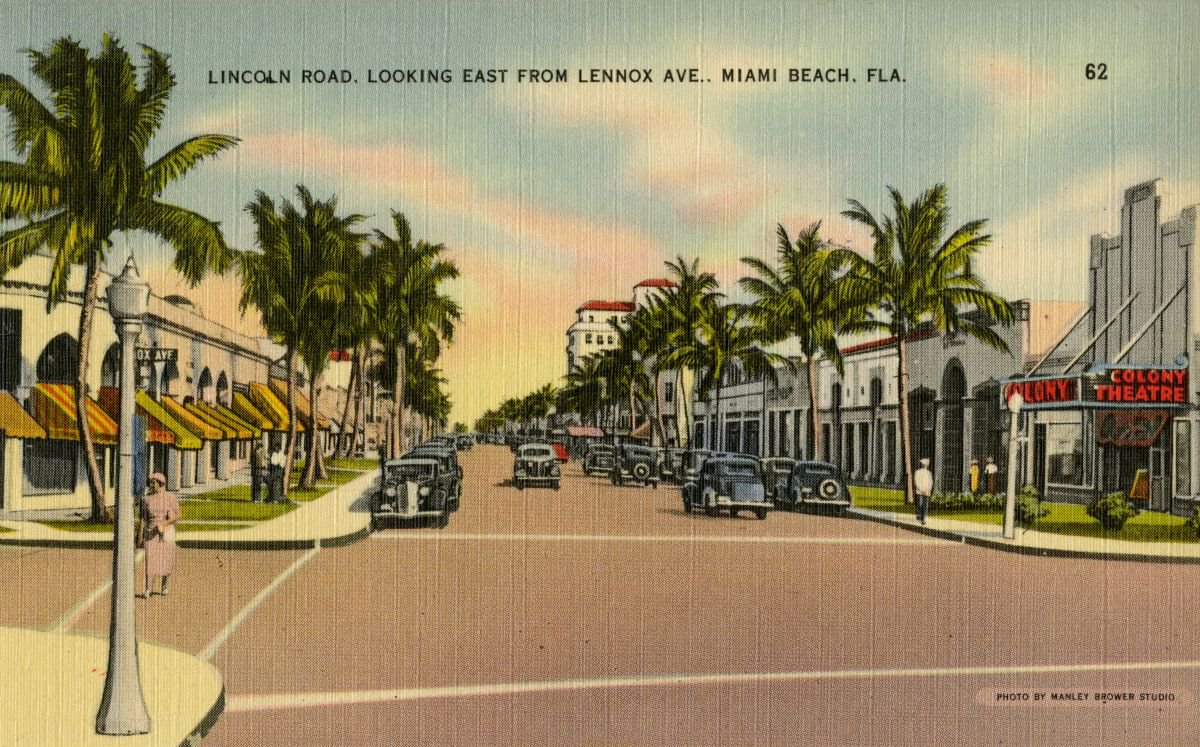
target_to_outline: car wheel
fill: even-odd
[[[518,490],[523,490],[524,486],[523,482],[519,480],[516,481],[516,486]]]
[[[684,497],[683,504],[684,510],[686,514],[691,514],[693,511],[693,507],[691,503]]]
[[[706,515],[711,517],[717,517],[719,512],[716,506],[708,506],[705,510]]]
[[[735,508],[730,508],[729,511],[730,518],[737,518],[739,514],[739,510]]]
[[[553,485],[553,489],[557,491],[560,490],[560,481],[556,481]]]
[[[449,512],[444,512],[438,517],[437,517],[435,526],[439,529],[445,528],[449,522]]]
[[[755,515],[758,520],[765,520],[768,513],[767,509],[755,509]]]
[[[638,481],[644,484],[648,479],[650,474],[650,470],[648,465],[644,463],[638,463],[633,466],[632,473],[633,477]]]

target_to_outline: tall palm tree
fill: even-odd
[[[667,330],[666,347],[667,351],[692,346],[707,305],[714,303],[721,296],[715,274],[699,270],[699,259],[693,259],[689,264],[680,256],[674,261],[667,261],[666,265],[674,283],[674,287],[658,288],[649,303],[659,308]],[[695,383],[695,371],[689,364],[681,364],[676,369],[676,390],[677,442],[681,448],[689,448],[693,422],[692,399]]]
[[[394,238],[376,229],[371,256],[372,268],[378,287],[372,312],[377,323],[376,330],[380,342],[393,353],[396,363],[393,395],[396,404],[391,425],[390,457],[400,455],[404,420],[407,349],[416,344],[434,354],[444,342],[452,342],[455,323],[462,318],[458,304],[438,290],[443,283],[458,277],[459,271],[453,262],[442,258],[446,246],[422,241],[414,243],[409,222],[402,213],[392,211]]]
[[[845,279],[847,304],[877,306],[849,329],[884,331],[894,338],[898,357],[899,416],[901,423],[906,502],[913,502],[913,464],[908,392],[907,339],[921,324],[929,323],[945,334],[966,334],[997,350],[1008,351],[1007,344],[992,327],[992,321],[1009,326],[1015,317],[1010,302],[988,290],[983,280],[972,271],[973,256],[991,241],[991,235],[982,233],[987,219],[971,220],[946,234],[950,219],[946,185],[937,183],[908,204],[896,188],[888,187],[893,214],[880,221],[863,205],[853,198],[843,215],[868,227],[874,241],[872,261],[856,256]]]
[[[783,225],[777,227],[778,253],[777,264],[773,266],[758,258],[746,257],[742,259],[758,276],[743,277],[739,282],[741,287],[756,298],[752,310],[774,340],[795,338],[805,359],[809,398],[808,452],[810,458],[816,458],[820,418],[818,406],[819,378],[818,356],[823,356],[834,365],[840,375],[844,369],[837,336],[864,313],[862,307],[845,303],[846,270],[856,258],[850,251],[825,245],[819,234],[820,221],[811,224],[799,233],[794,244]]]
[[[599,424],[598,415],[605,389],[603,374],[600,369],[599,358],[595,355],[589,355],[582,358],[576,368],[567,373],[563,386],[559,392],[557,402],[560,410],[577,413],[582,420],[590,420],[594,426]]]
[[[649,392],[651,383],[647,374],[646,362],[654,352],[652,336],[653,332],[645,323],[645,316],[639,317],[636,312],[620,322],[610,319],[608,323],[616,334],[617,346],[609,351],[613,357],[612,363],[620,372],[619,385],[622,391],[627,392],[631,431],[637,427],[637,405]]]
[[[289,426],[284,475],[290,475],[298,432],[296,412],[295,379],[297,356],[303,354],[309,368],[310,390],[323,368],[331,344],[332,324],[328,318],[337,316],[334,310],[349,296],[350,279],[345,271],[345,258],[366,237],[352,229],[365,218],[360,215],[338,216],[336,196],[324,201],[316,200],[305,186],[298,185],[299,208],[284,198],[280,208],[261,190],[245,208],[255,224],[258,252],[241,252],[238,258],[243,289],[240,305],[243,312],[252,306],[260,312],[264,329],[285,348]],[[316,435],[310,422],[310,450],[315,447]],[[315,419],[316,403],[314,399],[309,404]],[[286,496],[289,480],[284,480],[284,491]]]
[[[50,107],[13,77],[0,73],[0,105],[9,111],[11,143],[23,162],[0,161],[0,213],[23,218],[26,224],[0,233],[0,273],[8,273],[41,248],[54,253],[54,264],[48,282],[47,311],[65,298],[73,265],[86,267],[78,330],[79,354],[75,389],[77,422],[85,453],[94,521],[107,519],[103,486],[86,411],[92,331],[102,269],[115,232],[140,230],[154,235],[174,250],[174,267],[194,286],[211,270],[221,274],[231,266],[232,254],[217,224],[192,211],[159,199],[164,189],[203,161],[238,143],[235,137],[210,133],[185,139],[151,161],[146,153],[163,120],[169,95],[176,82],[164,54],[144,45],[141,76],[117,39],[105,34],[97,57],[68,36],[54,41],[46,51],[26,50],[34,77],[50,91]]]

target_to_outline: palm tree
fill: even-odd
[[[115,232],[141,230],[156,236],[175,251],[174,267],[194,286],[210,269],[221,274],[231,266],[232,254],[217,224],[192,211],[160,200],[163,190],[201,162],[238,143],[235,137],[210,133],[187,138],[148,164],[147,150],[161,124],[175,79],[164,54],[144,45],[141,76],[118,40],[106,34],[96,58],[71,37],[55,40],[46,51],[26,50],[34,77],[51,91],[49,107],[11,75],[0,74],[0,105],[9,111],[11,144],[24,163],[0,161],[0,213],[23,218],[26,224],[0,233],[0,273],[7,273],[43,247],[55,255],[48,283],[47,311],[65,298],[73,266],[83,264],[86,272],[78,329],[79,354],[75,389],[77,424],[84,447],[91,494],[93,520],[107,520],[103,486],[86,411],[92,331],[102,269]]]
[[[453,262],[440,258],[446,250],[444,245],[421,241],[414,244],[410,224],[402,213],[392,211],[395,239],[376,229],[371,256],[372,272],[377,284],[372,311],[377,337],[396,360],[393,396],[396,404],[391,425],[390,458],[400,455],[404,420],[407,349],[417,344],[435,357],[443,342],[452,342],[455,323],[461,319],[461,311],[457,303],[439,291],[441,283],[458,277],[459,272]]]
[[[578,413],[582,421],[590,419],[593,425],[599,425],[598,412],[603,398],[605,386],[603,377],[599,364],[599,358],[595,355],[588,355],[581,359],[578,366],[566,375],[563,387],[560,389],[557,400],[558,408],[563,411]]]
[[[616,333],[617,347],[604,352],[611,353],[613,366],[619,371],[619,378],[613,386],[619,386],[621,391],[627,391],[631,433],[637,426],[637,404],[649,391],[651,384],[647,375],[645,362],[651,355],[654,350],[652,346],[652,332],[646,325],[644,316],[640,318],[636,313],[631,315],[623,322],[617,322],[611,319],[607,322]]]
[[[854,260],[854,255],[846,249],[828,247],[819,235],[820,224],[818,220],[802,230],[793,243],[783,225],[777,227],[778,251],[777,266],[772,266],[759,258],[745,257],[741,260],[758,274],[740,279],[740,286],[756,298],[751,310],[776,340],[795,338],[805,359],[809,398],[809,417],[808,449],[810,458],[816,458],[820,418],[818,406],[819,378],[818,356],[823,356],[834,365],[840,375],[844,369],[837,337],[854,320],[862,317],[862,307],[845,304],[845,270]]]
[[[674,282],[674,287],[659,288],[649,303],[658,309],[665,323],[666,335],[666,347],[668,351],[693,345],[706,306],[720,297],[717,279],[711,272],[700,272],[698,258],[688,263],[680,256],[674,262],[665,262]],[[687,448],[690,442],[693,421],[692,398],[694,387],[694,370],[689,364],[681,364],[676,370],[676,394],[677,438],[680,448]]]
[[[746,306],[738,304],[719,304],[714,302],[706,305],[693,341],[676,348],[665,356],[665,365],[684,365],[702,371],[699,387],[706,400],[709,393],[715,391],[716,404],[709,423],[719,423],[721,390],[729,372],[733,366],[740,366],[751,377],[765,377],[777,382],[776,367],[793,365],[786,357],[766,350],[764,346],[771,340],[771,334],[754,319],[754,313]],[[722,450],[725,445],[722,430],[717,428],[716,450]]]
[[[258,190],[255,200],[245,205],[256,226],[256,241],[261,252],[241,252],[238,259],[243,289],[240,305],[243,311],[253,306],[261,313],[263,328],[285,348],[289,426],[284,475],[291,475],[298,429],[294,386],[297,354],[302,354],[309,368],[310,393],[324,366],[332,341],[334,309],[348,298],[350,280],[345,271],[345,258],[366,237],[353,231],[353,227],[364,219],[362,215],[338,216],[336,196],[324,201],[316,200],[305,186],[297,185],[300,209],[284,198],[280,210],[264,192]],[[314,421],[310,423],[310,452],[315,449],[315,399],[309,402]],[[284,480],[284,491],[286,496],[289,480]],[[314,459],[310,453],[308,463],[311,468]]]
[[[946,334],[966,334],[1000,351],[1008,351],[1007,344],[991,326],[994,321],[1009,326],[1015,317],[1010,302],[988,290],[983,280],[972,272],[972,257],[991,241],[991,235],[982,233],[987,219],[971,220],[946,234],[950,219],[946,185],[934,184],[909,205],[895,188],[889,187],[893,213],[880,221],[857,200],[849,200],[851,207],[842,214],[868,227],[874,242],[872,261],[856,256],[845,279],[847,304],[878,306],[848,329],[885,331],[895,339],[898,359],[899,399],[906,500],[913,503],[913,465],[908,393],[907,337],[926,322]]]

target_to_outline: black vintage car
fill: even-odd
[[[455,443],[457,450],[462,451],[470,450],[474,444],[474,438],[467,434],[460,434],[455,437]]]
[[[767,500],[779,503],[781,491],[785,493],[795,460],[788,457],[765,457],[760,459],[760,464],[763,474],[764,487]]]
[[[385,462],[377,490],[372,494],[371,501],[372,524],[376,525],[385,520],[413,520],[432,517],[440,528],[448,523],[452,500],[457,504],[457,497],[451,498],[451,483],[458,480],[451,474],[447,474],[438,459],[419,457],[405,457]]]
[[[458,511],[462,492],[462,484],[463,470],[458,462],[455,448],[448,446],[422,444],[407,452],[402,456],[407,457],[432,458],[438,461],[442,468],[440,477],[449,484],[450,511]]]
[[[777,505],[797,509],[803,506],[819,506],[832,507],[843,510],[851,505],[851,496],[843,480],[839,469],[833,464],[815,461],[797,461],[793,467],[785,490],[778,493],[775,499]]]
[[[684,450],[672,447],[664,448],[658,448],[661,457],[660,464],[660,473],[662,481],[680,485],[685,481],[686,475],[685,470],[686,454]]]
[[[614,446],[607,444],[591,444],[587,450],[583,463],[583,470],[587,475],[604,474],[609,474],[612,468],[616,451]]]
[[[520,446],[516,452],[513,469],[513,481],[518,489],[533,485],[546,485],[558,490],[561,482],[561,473],[555,450],[547,443],[531,443]]]
[[[689,513],[695,510],[704,510],[709,516],[716,516],[721,511],[727,511],[732,518],[744,510],[752,511],[758,519],[765,519],[772,505],[766,498],[759,463],[755,458],[743,455],[717,453],[707,457],[696,476],[685,483],[682,490],[684,510]]]
[[[613,485],[620,486],[630,482],[644,486],[650,485],[656,488],[660,479],[659,461],[660,456],[657,450],[646,446],[627,444],[620,447],[614,458],[614,462],[610,470],[610,479]]]

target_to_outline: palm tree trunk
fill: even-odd
[[[359,374],[354,395],[352,426],[350,433],[349,445],[345,451],[345,456],[350,457],[353,453],[359,432],[362,427],[363,409],[363,395],[365,391],[366,357],[365,351],[361,346],[356,354],[359,365]],[[366,446],[364,442],[364,455]]]
[[[291,472],[295,455],[295,448],[298,432],[298,425],[296,417],[296,410],[294,384],[295,362],[296,354],[294,345],[288,344],[286,350],[287,400],[289,419],[288,436],[281,493],[286,499],[289,495],[290,489]]]
[[[902,441],[902,456],[905,478],[905,503],[914,504],[914,494],[911,434],[909,414],[907,359],[907,346],[901,333],[897,337],[898,358],[899,412]]]
[[[718,379],[716,387],[716,401],[713,410],[713,423],[716,427],[716,437],[713,441],[718,444],[718,451],[725,451],[725,436],[724,429],[720,421],[720,408],[721,388],[720,379]]]
[[[636,383],[632,376],[629,389],[630,426],[630,435],[635,429],[637,424],[635,407],[636,405],[636,395],[635,391],[636,387]]]
[[[328,478],[328,473],[325,467],[324,456],[325,449],[320,440],[320,433],[316,426],[317,416],[317,398],[320,387],[318,381],[314,378],[310,384],[312,393],[310,401],[310,418],[313,422],[313,429],[311,430],[314,468],[314,482]]]
[[[401,344],[396,347],[397,364],[394,385],[394,401],[395,401],[392,437],[389,447],[389,458],[398,458],[402,452],[401,442],[402,443],[404,420],[404,395],[406,352],[405,346]]]
[[[352,440],[346,436],[348,432],[352,435],[356,431],[347,429],[349,419],[352,406],[351,402],[354,398],[353,394],[357,384],[358,370],[358,351],[356,346],[352,360],[352,364],[346,388],[345,399],[339,421],[340,430],[335,452],[336,456],[348,456],[348,443]]]
[[[668,444],[662,412],[662,405],[660,401],[661,391],[661,372],[656,370],[654,376],[655,398],[654,396],[655,418],[658,432],[662,446],[666,447]]]
[[[78,431],[83,446],[91,497],[91,520],[95,522],[110,522],[113,518],[106,505],[104,484],[97,460],[95,445],[87,415],[88,386],[87,382],[91,344],[100,275],[100,267],[96,250],[88,251],[87,274],[85,281],[84,295],[79,322],[79,344],[75,391],[75,401]],[[133,386],[134,382],[119,382],[124,386]],[[121,475],[119,479],[130,479],[129,475]]]
[[[678,440],[680,448],[686,449],[690,447],[694,418],[692,398],[694,379],[694,373],[687,366],[681,366],[676,372],[676,398],[676,414],[677,418],[676,427]]]
[[[813,355],[808,355],[806,366],[809,391],[810,407],[808,451],[806,456],[810,460],[819,459],[818,439],[820,431],[820,414],[818,408],[818,386],[819,376],[817,367],[818,363]]]
[[[307,425],[309,435],[305,458],[305,468],[300,487],[311,488],[316,484],[316,455],[319,450],[317,444],[316,399],[316,377],[309,375],[309,406],[310,410]]]

